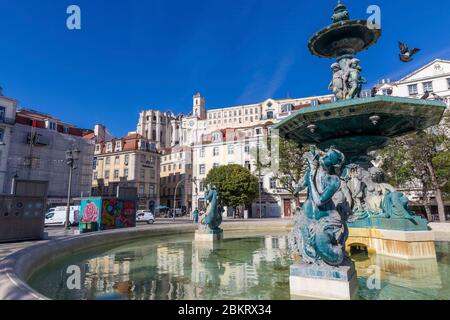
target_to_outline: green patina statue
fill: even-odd
[[[296,191],[300,192],[306,188],[308,192],[308,197],[302,208],[297,209],[296,221],[293,233],[291,235],[290,244],[292,251],[301,256],[304,263],[317,265],[340,266],[345,262],[347,256],[345,252],[345,244],[348,237],[348,225],[359,221],[361,225],[356,227],[370,227],[374,226],[389,228],[389,221],[394,221],[399,225],[404,225],[408,227],[409,220],[419,228],[423,227],[419,217],[414,217],[408,209],[409,199],[390,185],[382,182],[382,172],[377,168],[364,169],[359,165],[351,164],[344,167],[345,156],[333,147],[324,152],[311,147],[310,151],[306,155],[308,166],[305,176],[297,186]]]
[[[383,173],[379,168],[373,167],[367,170],[355,164],[350,164],[344,169],[342,177],[351,193],[353,200],[353,214],[351,221],[362,220],[370,217],[393,218],[413,219],[412,215],[407,209],[409,202],[408,198],[402,193],[396,191],[394,187],[386,183],[383,183]]]
[[[348,11],[345,5],[341,3],[341,1],[339,0],[337,5],[335,9],[334,8],[334,13],[332,17],[332,19],[333,23],[337,23],[337,22],[350,20],[349,12]]]
[[[223,207],[219,205],[219,198],[218,193],[215,187],[211,186],[205,193],[205,199],[208,204],[206,214],[202,217],[199,229],[204,232],[218,232],[222,229],[219,228],[222,222]]]
[[[302,256],[303,262],[309,264],[339,266],[346,260],[345,243],[348,237],[348,230],[346,222],[352,212],[350,204],[351,196],[345,184],[341,183],[340,172],[346,157],[338,150],[331,148],[325,153],[312,147],[310,152],[306,156],[308,163],[308,169],[306,175],[297,187],[298,193],[306,187],[308,191],[308,197],[302,208],[297,210],[297,219],[295,229],[291,237],[291,248]]]

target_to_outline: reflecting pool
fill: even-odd
[[[213,248],[209,246],[195,243],[190,235],[167,236],[134,242],[112,248],[104,248],[57,262],[37,272],[28,282],[34,289],[52,299],[69,300],[122,299],[145,300],[183,300],[187,299],[206,300],[246,299],[285,300],[291,299],[289,291],[289,269],[292,262],[288,249],[288,235],[245,235],[235,234]],[[437,243],[437,259],[428,260],[408,261],[378,256],[368,256],[362,253],[353,255],[358,273],[360,299],[450,299],[450,243]],[[73,271],[79,269],[81,276],[78,283]]]

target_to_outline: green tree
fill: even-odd
[[[277,179],[283,189],[296,196],[296,184],[304,177],[306,170],[306,162],[304,156],[309,150],[309,146],[304,146],[294,141],[281,138],[279,142],[279,170],[276,174]]]
[[[256,171],[260,177],[271,172],[279,183],[279,187],[295,196],[296,196],[295,188],[297,184],[304,175],[306,171],[306,162],[304,156],[309,150],[309,146],[303,146],[295,141],[286,139],[279,137],[276,141],[272,141],[272,139],[268,139],[267,143],[265,142],[258,148],[254,148],[251,153],[254,159],[256,159]]]
[[[248,205],[254,202],[258,195],[258,179],[248,170],[240,165],[232,164],[233,165],[221,166],[213,169],[207,174],[206,183],[209,185],[214,185],[217,189],[221,205],[224,206],[235,208],[242,205]]]
[[[429,220],[431,217],[431,212],[428,194],[429,190],[433,192],[436,198],[440,222],[446,222],[444,200],[449,189],[450,169],[450,146],[448,134],[448,126],[445,118],[441,125],[421,132],[409,135],[392,140],[388,146],[379,152],[383,161],[383,168],[391,184],[398,186],[402,186],[415,181],[421,186],[425,206]]]

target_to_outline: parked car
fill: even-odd
[[[45,216],[45,225],[48,226],[64,226],[66,221],[66,207],[58,207],[50,209],[49,210]],[[78,225],[79,221],[80,206],[71,206],[70,209],[69,221],[71,226]]]
[[[137,222],[145,222],[148,224],[154,224],[155,220],[154,214],[150,211],[146,210],[141,210],[137,212]]]

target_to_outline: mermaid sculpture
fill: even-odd
[[[373,217],[408,219],[414,219],[413,215],[408,209],[409,199],[402,193],[396,191],[394,187],[386,183],[383,183],[383,173],[379,168],[373,167],[367,170],[355,164],[351,164],[345,167],[343,176],[350,191],[351,191],[354,203],[353,214],[351,222],[362,220]]]
[[[204,232],[211,233],[217,233],[221,231],[219,227],[222,222],[222,218],[223,208],[219,204],[219,198],[218,193],[215,187],[211,186],[205,193],[205,199],[208,204],[206,214],[202,217],[199,229]]]
[[[303,263],[318,265],[339,266],[343,264],[347,258],[345,250],[345,243],[348,237],[347,221],[352,212],[351,206],[352,200],[350,192],[339,176],[346,157],[338,150],[331,148],[325,153],[312,147],[310,151],[306,156],[308,163],[307,173],[297,188],[298,192],[306,188],[308,189],[308,197],[302,209],[298,209],[295,230],[291,239],[291,246],[302,258]]]

